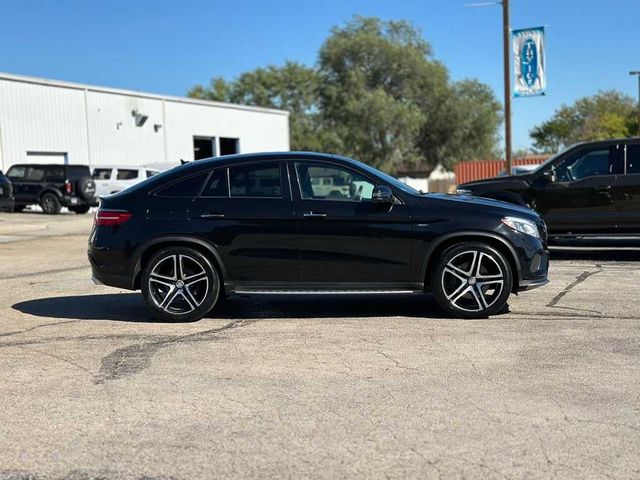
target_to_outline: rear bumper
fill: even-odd
[[[126,270],[114,272],[113,267],[108,264],[97,261],[90,249],[88,256],[92,271],[92,280],[95,285],[103,285],[130,290],[135,290],[132,277]]]

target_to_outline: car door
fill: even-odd
[[[230,280],[237,285],[265,286],[298,281],[298,238],[285,162],[278,160],[267,160],[237,164],[212,170],[206,183],[189,214],[192,229],[213,244],[221,255]]]
[[[294,188],[294,201],[300,239],[300,281],[304,284],[327,284],[333,287],[343,284],[367,287],[408,285],[412,247],[409,208],[398,199],[394,205],[375,205],[371,200],[373,188],[381,181],[342,164],[319,160],[289,161],[289,169]]]
[[[616,179],[616,147],[601,146],[580,149],[563,158],[551,167],[553,174],[540,178],[541,185],[537,185],[538,193],[535,206],[537,211],[541,213],[551,234],[609,233],[616,230],[616,205],[613,189]]]
[[[618,232],[626,234],[640,234],[640,144],[630,144],[622,146],[620,150],[620,155],[622,167],[622,173],[618,175],[617,180],[614,186],[614,195],[616,200],[617,214]]]

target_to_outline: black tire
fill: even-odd
[[[61,204],[57,196],[53,193],[45,193],[40,199],[39,203],[42,209],[45,214],[56,214],[60,213],[61,208]]]
[[[464,242],[452,246],[443,252],[438,262],[431,273],[431,286],[435,299],[441,308],[450,315],[459,318],[485,318],[503,311],[512,290],[513,282],[513,273],[505,257],[497,250],[491,246],[480,242]]]
[[[14,205],[13,209],[13,213],[14,212],[18,213],[23,211],[26,207],[25,205]]]
[[[87,177],[81,177],[78,181],[78,188],[79,196],[85,200],[90,202],[94,198],[96,190],[95,184],[94,180],[90,177],[86,176]]]
[[[90,210],[90,206],[88,205],[83,205],[81,206],[73,207],[69,207],[69,210],[77,214],[85,214]]]
[[[179,322],[187,322],[199,320],[214,308],[219,296],[221,288],[219,275],[216,269],[206,257],[196,250],[185,247],[169,247],[158,252],[149,260],[143,270],[141,281],[141,288],[144,299],[151,310],[156,317],[166,321]]]

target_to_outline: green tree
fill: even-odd
[[[309,68],[294,62],[288,62],[282,67],[269,66],[244,73],[231,82],[215,77],[208,86],[195,85],[188,93],[191,97],[285,109],[291,112],[291,149],[324,151],[345,154],[392,173],[400,166],[429,168],[441,163],[450,168],[456,161],[495,155],[498,128],[501,117],[501,107],[488,87],[473,79],[451,83],[446,67],[434,58],[431,47],[411,24],[404,21],[383,21],[376,18],[356,17],[343,26],[335,27],[320,49],[317,68]]]
[[[319,77],[316,70],[294,62],[287,62],[283,67],[269,66],[241,74],[235,81],[227,82],[219,77],[212,79],[209,88],[197,84],[187,92],[190,97],[287,110],[290,112],[291,146],[292,150],[322,150],[331,143],[331,135],[322,128],[318,112],[318,101]]]
[[[534,146],[538,151],[547,152],[555,152],[562,148],[581,141],[600,140],[633,136],[637,129],[636,113],[634,99],[620,92],[613,91],[600,91],[592,96],[578,99],[572,106],[564,105],[556,111],[551,119],[532,129],[530,135],[534,142]]]
[[[319,56],[319,69],[322,80],[321,107],[324,122],[333,128],[340,140],[343,152],[379,168],[392,172],[400,166],[417,167],[433,167],[440,162],[449,168],[457,161],[492,155],[495,151],[501,108],[490,89],[473,79],[451,84],[446,67],[434,58],[431,46],[412,25],[404,21],[383,21],[377,18],[357,17],[343,27],[335,27],[321,48]]]

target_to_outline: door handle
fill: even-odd
[[[208,212],[210,213],[207,213],[200,215],[200,218],[206,219],[209,218],[223,218],[225,215],[222,213],[212,212]]]
[[[327,216],[327,214],[326,213],[316,212],[311,211],[309,212],[305,212],[303,215],[304,218],[323,218]]]
[[[605,193],[610,191],[612,187],[610,186],[612,185],[600,185],[594,188],[598,192],[600,192]]]

